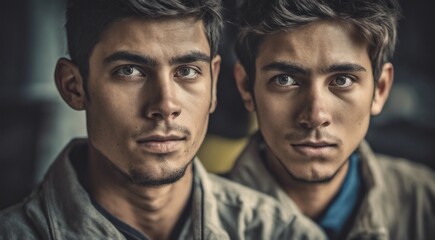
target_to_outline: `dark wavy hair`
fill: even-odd
[[[85,82],[89,72],[89,58],[93,49],[99,40],[101,34],[110,24],[121,19],[135,16],[156,19],[183,17],[192,16],[196,17],[204,22],[206,36],[210,45],[212,56],[216,55],[219,41],[220,33],[222,28],[221,5],[221,0],[68,0],[66,16],[66,26],[68,50],[72,61],[77,65]],[[84,84],[86,90],[86,84]]]
[[[252,84],[255,79],[255,61],[259,46],[266,35],[271,34],[287,29],[296,28],[314,22],[322,20],[333,20],[348,23],[356,27],[369,44],[368,51],[372,66],[375,82],[379,78],[383,64],[391,59],[394,51],[397,39],[397,24],[398,20],[401,15],[401,8],[396,0],[257,0],[253,1],[247,0],[240,9],[239,24],[240,29],[235,49],[240,62],[243,65]]]

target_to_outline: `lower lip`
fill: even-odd
[[[316,147],[304,145],[292,145],[293,149],[300,154],[307,156],[313,157],[317,157],[324,156],[329,154],[334,150],[337,148],[334,146],[330,146]]]
[[[165,154],[177,151],[178,150],[180,146],[182,141],[180,140],[171,140],[169,141],[150,141],[142,142],[138,143],[144,150],[150,153],[161,154]]]

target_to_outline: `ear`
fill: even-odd
[[[381,112],[383,107],[385,103],[388,98],[392,85],[394,76],[394,69],[392,64],[390,63],[385,63],[382,68],[382,71],[379,79],[375,88],[374,96],[372,101],[371,112],[372,115],[377,115]]]
[[[209,113],[213,113],[215,111],[217,104],[217,83],[220,70],[221,58],[219,55],[216,55],[212,60],[211,64],[212,72],[212,87],[210,108]]]
[[[237,62],[234,67],[234,75],[236,83],[238,89],[245,106],[246,109],[251,112],[255,111],[255,106],[253,98],[250,87],[249,86],[249,80],[245,70],[243,66],[238,62]]]
[[[68,59],[64,58],[60,58],[56,64],[55,75],[55,80],[56,86],[61,96],[66,103],[72,108],[76,110],[84,110],[86,103],[86,97],[83,86],[83,80],[77,66]]]

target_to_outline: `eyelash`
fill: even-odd
[[[339,75],[335,75],[332,80],[331,83],[335,81],[340,78],[345,78],[350,80],[351,81],[350,85],[346,86],[339,85],[337,84],[333,85],[333,87],[342,88],[346,88],[350,87],[357,81],[357,77],[353,76],[354,75],[341,74]]]
[[[299,85],[299,84],[294,78],[287,74],[280,74],[278,75],[274,76],[270,79],[271,80],[269,81],[277,86],[282,88],[287,87]],[[280,78],[284,78],[282,77],[287,77],[292,80],[293,80],[292,84],[288,85],[282,85],[278,84],[278,80],[279,82]]]
[[[136,75],[131,75],[135,72],[134,71],[137,71],[140,75],[141,76],[146,76],[146,75],[140,67],[133,65],[124,65],[117,67],[113,72],[112,74],[117,75],[121,77],[139,77]],[[133,73],[132,73],[129,75],[121,72],[121,71],[126,69],[127,68],[131,68],[133,69]]]
[[[333,76],[331,81],[329,83],[330,86],[335,88],[339,88],[345,89],[351,87],[358,79],[356,76],[347,74],[339,74]],[[289,87],[298,86],[301,84],[291,76],[287,74],[280,74],[272,77],[270,80],[271,83],[280,88],[285,88]],[[349,80],[347,81],[351,81],[350,83],[345,86],[344,85],[334,84],[330,85],[339,79],[340,78],[345,78]],[[286,77],[292,80],[292,82],[288,85],[284,85],[278,84],[278,81],[282,79],[279,79],[284,77]]]
[[[181,66],[180,66],[175,70],[175,74],[173,75],[177,75],[178,74],[180,70],[185,69],[189,69],[190,71],[194,71],[195,76],[191,77],[181,76],[176,76],[174,77],[178,77],[191,80],[196,79],[203,73],[196,67],[183,65]]]
[[[147,77],[148,74],[144,73],[144,72],[141,68],[141,67],[134,65],[123,65],[119,66],[113,70],[112,75],[115,75],[122,78],[132,78]],[[202,73],[200,69],[196,67],[192,66],[183,65],[176,68],[174,74],[174,78],[179,78],[191,80],[197,79]],[[190,77],[182,76],[176,76],[179,75],[180,71],[184,69],[189,69],[190,71],[194,71],[194,76]],[[126,73],[122,71],[127,69],[128,68],[132,68],[131,71],[133,71],[129,74],[126,74]]]

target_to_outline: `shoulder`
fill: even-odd
[[[240,184],[213,174],[210,174],[210,178],[213,187],[212,190],[214,197],[222,204],[229,206],[234,206],[247,209],[251,209],[253,211],[259,211],[258,207],[269,208],[275,210],[277,207],[277,202],[271,197],[255,190],[247,187]]]
[[[435,202],[435,172],[422,164],[416,163],[403,159],[380,155],[376,156],[379,160],[381,168],[381,173],[383,177],[385,185],[385,191],[384,195],[386,200],[390,201],[392,206],[397,206],[394,208],[405,216],[413,216],[420,219],[431,219],[431,221],[435,223],[435,208],[433,203]]]
[[[0,212],[0,239],[6,239],[10,240],[19,239],[50,239],[42,233],[48,231],[41,231],[40,226],[44,226],[45,219],[40,217],[40,202],[37,196],[37,192],[33,192],[28,198],[26,198],[23,202],[16,205],[10,207]],[[37,225],[35,221],[37,221]]]
[[[230,239],[325,239],[320,231],[309,231],[314,229],[307,227],[302,229],[300,226],[305,223],[300,220],[292,210],[282,207],[277,200],[265,194],[232,181],[218,176],[205,171],[200,164],[196,163],[196,170],[197,176],[201,183],[204,199],[204,214],[209,229],[223,229]],[[298,226],[297,230],[295,226]]]
[[[276,200],[266,195],[231,181],[212,174],[210,174],[211,192],[216,202],[217,209],[221,219],[229,221],[237,221],[244,225],[238,227],[254,227],[253,224],[258,224],[265,228],[265,223],[267,224],[271,223],[288,224],[292,221],[293,217],[291,214],[284,214],[281,210]]]
[[[216,202],[217,210],[221,220],[226,229],[230,232],[236,232],[243,233],[243,236],[231,236],[231,238],[258,239],[281,239],[285,238],[298,239],[326,239],[321,231],[312,223],[305,220],[303,216],[298,216],[289,209],[284,209],[274,198],[239,184],[212,174],[210,174],[210,181],[213,186],[211,190]],[[235,227],[234,231],[230,230]]]
[[[384,203],[382,207],[389,222],[390,234],[393,239],[402,236],[408,236],[407,239],[424,239],[435,234],[434,225],[435,227],[435,175],[434,171],[421,164],[398,158],[381,155],[377,155],[380,164],[381,172],[385,183],[382,201]]]
[[[218,209],[225,212],[225,208],[232,209],[231,214],[240,214],[247,218],[251,217],[260,211],[265,211],[264,217],[269,217],[278,218],[287,221],[291,214],[285,214],[281,212],[278,202],[270,196],[264,194],[235,182],[216,175],[212,173],[208,173],[198,160],[194,162],[195,172],[198,179],[200,179],[204,194],[209,201],[210,205],[214,205],[223,209]]]
[[[0,239],[12,239],[10,240],[17,239],[40,239],[37,234],[35,227],[30,219],[26,216],[25,208],[23,204],[18,204],[0,212]]]
[[[431,169],[419,163],[412,162],[405,159],[392,157],[378,154],[377,157],[381,165],[383,174],[385,178],[387,186],[396,186],[406,192],[413,193],[416,191],[423,191],[429,194],[435,195],[435,172]]]

